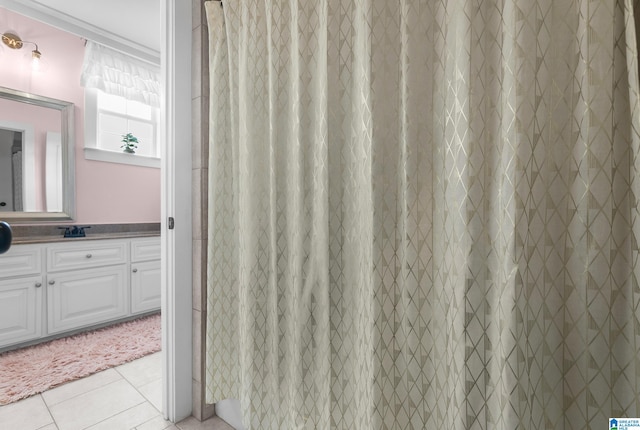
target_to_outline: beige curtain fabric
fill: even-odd
[[[604,1],[550,0],[527,1],[367,0],[225,0],[224,8],[208,3],[211,87],[207,341],[207,398],[211,403],[225,398],[240,398],[245,422],[250,429],[606,429],[609,417],[640,417],[640,343],[639,234],[640,156],[637,56],[632,0]]]

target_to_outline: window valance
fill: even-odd
[[[107,93],[120,96],[156,107],[160,107],[160,72],[159,67],[118,51],[112,49],[91,41],[87,41],[81,77],[81,85],[86,88],[95,88]]]

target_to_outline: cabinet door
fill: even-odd
[[[152,261],[137,263],[131,265],[131,313],[137,313],[158,309],[160,309],[161,303],[161,289],[160,266],[160,260]]]
[[[56,274],[48,274],[47,286],[48,333],[52,334],[108,321],[126,316],[128,312],[128,279],[126,271],[127,265],[110,266],[110,267],[63,272]]]
[[[0,347],[1,347],[41,337],[42,329],[42,279],[40,275],[9,280],[0,281]]]

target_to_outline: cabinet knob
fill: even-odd
[[[51,280],[47,283],[50,285],[54,285],[55,284],[55,280]]]
[[[92,258],[92,253],[91,255],[90,253],[86,255],[86,258],[89,258],[87,259]]]
[[[42,285],[43,284],[39,282],[38,281],[35,285],[36,288],[40,288]]]
[[[132,271],[134,272],[132,273],[137,273],[138,269],[136,268],[135,267]]]

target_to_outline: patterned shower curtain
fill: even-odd
[[[208,3],[211,85],[207,340],[207,400],[212,403],[226,398],[240,398],[245,423],[252,429],[607,429],[609,417],[640,417],[640,264],[638,250],[640,230],[640,117],[633,0],[529,0],[226,0],[222,9],[216,1]]]

